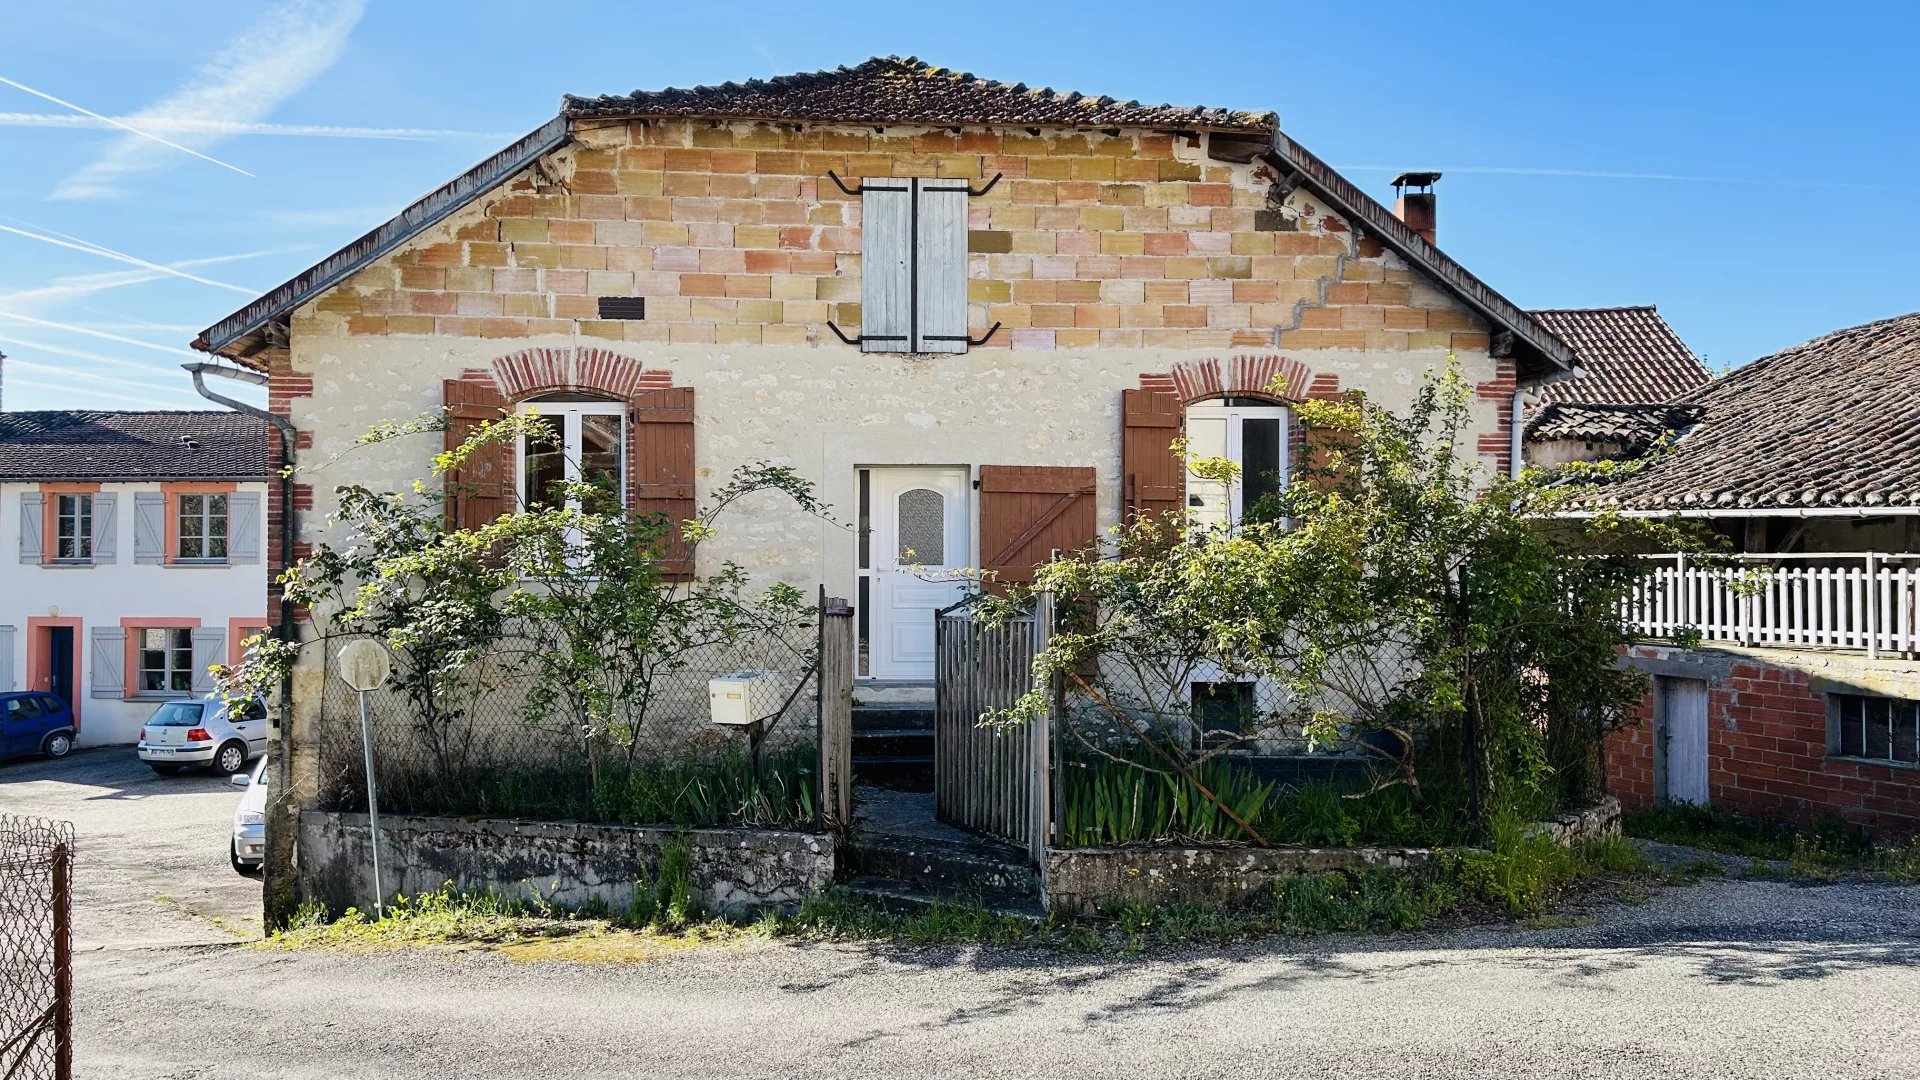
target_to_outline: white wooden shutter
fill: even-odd
[[[97,492],[92,497],[92,561],[97,564],[113,564],[117,558],[117,494],[110,492]]]
[[[16,628],[11,625],[0,625],[0,692],[15,690],[15,669],[14,646],[16,638]]]
[[[913,283],[911,271],[913,231],[914,180],[872,177],[862,181],[862,300],[860,332],[863,352],[898,352],[911,350]]]
[[[194,695],[204,695],[217,689],[215,681],[209,670],[210,665],[227,663],[225,643],[225,630],[217,628],[195,628],[192,633],[193,669],[191,688]]]
[[[918,194],[914,263],[916,294],[916,307],[913,330],[918,334],[912,348],[914,352],[959,353],[967,352],[967,213],[969,196],[965,182],[917,180]]]
[[[20,497],[20,521],[19,562],[24,563],[38,563],[42,561],[42,529],[43,497],[37,492],[23,492]]]
[[[259,563],[261,554],[260,513],[260,495],[256,492],[237,492],[229,496],[229,519],[228,548],[229,562],[236,564]]]
[[[165,562],[165,515],[167,507],[166,494],[158,492],[139,492],[134,495],[135,522],[134,539],[134,562],[146,564]]]
[[[94,627],[91,632],[90,696],[97,698],[118,698],[126,695],[125,671],[125,651],[126,631],[117,627]]]

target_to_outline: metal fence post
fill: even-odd
[[[72,993],[72,937],[71,914],[72,888],[72,848],[70,843],[59,843],[52,849],[50,865],[53,939],[54,996],[52,1017],[56,1080],[70,1080],[72,1073],[71,1007]]]

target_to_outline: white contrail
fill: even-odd
[[[1,76],[0,83],[41,98],[130,133],[141,138],[147,139],[249,177],[256,175],[240,167],[179,144],[123,121],[94,112],[81,106]]]
[[[153,271],[210,286],[230,290],[251,297],[258,296],[260,291],[195,275],[97,245],[87,241],[63,239],[59,237],[0,224],[0,231],[58,246],[97,255]]]
[[[168,272],[140,269],[58,277],[45,286],[0,294],[0,306],[16,310],[31,309],[88,296],[101,291],[166,279],[173,276],[172,271],[192,267],[239,261],[304,249],[299,246],[285,246],[253,252],[176,261],[166,264]],[[167,330],[198,330],[200,327],[181,324],[152,324],[128,323],[118,326],[102,323],[89,323],[99,328],[145,328]]]
[[[158,370],[154,365],[167,362],[157,360],[144,363],[113,356],[0,334],[0,343],[11,345],[24,349],[29,349],[132,370],[148,375],[155,375]],[[15,362],[10,359],[6,362],[10,365]]]
[[[259,122],[333,66],[345,51],[349,36],[364,12],[366,0],[281,0],[235,37],[219,45],[193,74],[163,98],[128,117],[127,122],[142,128],[159,128],[190,121]],[[128,174],[167,166],[171,160],[151,142],[124,135],[114,140],[99,158],[62,180],[54,189],[53,198],[109,197],[122,194]],[[182,144],[209,149],[229,136],[216,132],[174,131]]]
[[[50,383],[29,379],[10,379],[7,384],[10,389],[27,388],[60,395],[77,395],[109,401],[142,406],[151,409],[157,404],[152,396],[138,396],[118,394],[107,391],[94,390],[65,383]]]
[[[198,118],[173,118],[145,122],[148,129],[168,132],[236,136],[280,136],[355,139],[395,140],[513,139],[524,133],[478,131],[458,129],[332,125],[286,124]],[[0,126],[95,130],[117,126],[112,117],[103,122],[88,116],[38,113],[0,112]]]
[[[163,345],[92,329],[79,325],[42,319],[14,312],[0,311],[0,319],[8,319],[70,333],[107,340],[177,356],[183,356],[198,360],[205,357],[192,351]]]
[[[182,388],[178,385],[186,376],[176,369],[171,376],[152,371],[139,375],[127,375],[121,374],[103,375],[59,365],[38,363],[10,355],[5,362],[5,370],[10,373],[18,369],[39,371],[64,377],[127,387],[130,382],[152,381],[157,384],[154,388],[176,391]],[[49,352],[66,352],[43,347],[39,347]]]

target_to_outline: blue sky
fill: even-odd
[[[0,148],[0,337],[7,409],[191,407],[201,404],[177,367],[193,334],[554,114],[560,95],[718,82],[849,64],[894,52],[996,78],[1148,101],[1278,110],[1284,129],[1382,199],[1400,168],[1440,168],[1440,240],[1446,251],[1526,307],[1654,303],[1711,366],[1736,365],[1830,330],[1920,308],[1920,218],[1908,193],[1920,171],[1911,53],[1920,6],[1905,4],[1396,4],[1380,5],[964,3],[680,4],[358,0],[157,4],[71,2],[0,6]]]

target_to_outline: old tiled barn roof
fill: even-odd
[[[1669,454],[1652,461],[1646,469],[1600,491],[1591,503],[1640,510],[1920,507],[1920,311],[1830,334],[1755,362],[1682,399],[1699,412],[1699,424]]]
[[[1529,314],[1572,348],[1585,375],[1557,382],[1544,386],[1539,397],[1548,402],[1635,404],[1672,402],[1708,383],[1712,376],[1652,305],[1607,308],[1534,310]]]
[[[73,411],[0,412],[0,481],[216,480],[225,481],[268,480],[268,426],[255,419],[229,411]]]
[[[1664,434],[1685,429],[1699,414],[1694,407],[1663,404],[1631,404],[1556,402],[1542,407],[1526,422],[1525,435],[1530,442],[1571,441],[1619,445],[1623,455],[1633,455],[1643,451]]]
[[[589,98],[568,95],[563,101],[562,113],[573,118],[651,116],[828,122],[1180,128],[1266,134],[1278,127],[1276,114],[1158,105],[1010,84],[933,66],[913,57],[874,57],[856,66],[737,83]]]

